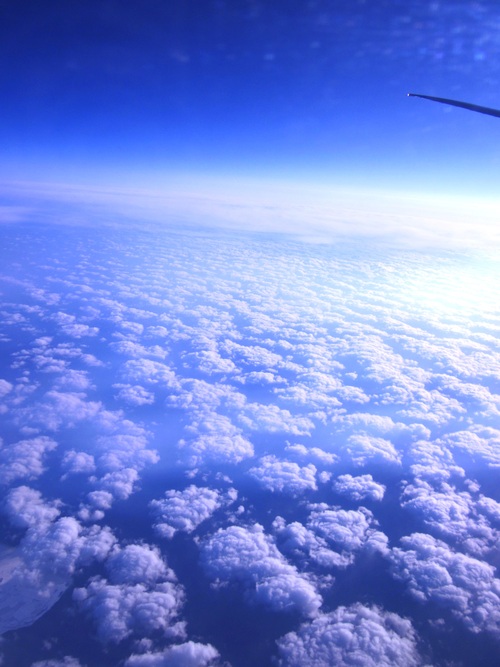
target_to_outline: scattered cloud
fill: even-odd
[[[296,463],[282,460],[273,455],[269,455],[259,459],[259,465],[250,469],[248,474],[256,480],[265,489],[275,492],[282,492],[287,494],[296,495],[302,494],[306,491],[317,490],[316,476],[317,468],[312,464],[301,467]]]
[[[426,602],[450,612],[461,624],[474,633],[485,631],[500,638],[500,580],[495,577],[495,567],[483,561],[453,550],[444,542],[424,533],[416,533],[401,539],[401,547],[394,548],[391,554],[394,576],[404,582],[412,596],[421,602]]]
[[[129,657],[125,662],[125,667],[207,667],[214,666],[219,656],[218,652],[211,644],[203,644],[190,641],[182,644],[175,645],[166,649],[161,652],[153,653],[149,652],[141,655],[134,655]]]
[[[230,489],[225,495],[214,489],[198,487],[192,484],[182,491],[167,490],[163,499],[150,501],[150,506],[155,520],[154,527],[160,537],[171,538],[179,531],[189,533],[193,532],[201,523],[211,517],[214,512],[225,503],[235,501],[237,497],[236,489]]]
[[[214,582],[225,583],[235,581],[241,584],[248,599],[253,602],[263,604],[277,611],[296,610],[306,616],[315,615],[322,602],[321,597],[305,576],[300,574],[295,567],[289,564],[276,547],[270,536],[265,534],[262,526],[256,524],[248,528],[240,526],[232,526],[226,529],[221,529],[212,536],[201,543],[201,562],[207,574]]]
[[[349,607],[341,606],[329,614],[321,614],[309,623],[303,623],[297,632],[291,632],[277,641],[280,657],[279,664],[285,667],[329,667],[334,664],[343,667],[357,665],[394,667],[416,667],[423,664],[417,649],[417,637],[410,621],[394,613],[387,612],[377,607],[370,607],[357,603]]]
[[[385,485],[375,482],[371,474],[357,476],[353,476],[349,474],[345,474],[338,477],[333,484],[333,489],[338,493],[345,496],[350,499],[357,502],[365,500],[380,501],[383,499],[386,489]]]

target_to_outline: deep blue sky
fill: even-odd
[[[0,3],[1,171],[4,177],[66,179],[89,183],[128,176],[145,182],[155,174],[240,174],[261,178],[296,178],[338,185],[495,196],[500,170],[500,121],[406,97],[408,91],[447,96],[500,108],[500,9],[494,1],[313,1],[264,2],[244,0],[145,0],[140,2],[55,0],[45,3],[30,1]]]

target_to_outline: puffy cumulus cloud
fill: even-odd
[[[84,667],[84,665],[77,659],[71,656],[65,656],[61,659],[53,659],[38,661],[33,663],[31,667]]]
[[[280,658],[278,663],[283,667],[345,667],[359,665],[365,667],[416,667],[423,664],[417,649],[417,636],[410,621],[394,613],[387,612],[374,606],[370,607],[357,603],[348,607],[342,606],[330,613],[320,615],[311,622],[302,624],[298,631],[289,633],[277,641]]]
[[[17,479],[34,479],[40,476],[44,471],[44,459],[47,453],[53,450],[57,447],[57,443],[52,439],[45,436],[38,437],[20,441],[10,445],[0,444],[0,484],[8,484]]]
[[[108,471],[120,471],[124,468],[128,467],[140,470],[146,466],[156,463],[159,459],[157,452],[147,448],[148,440],[146,432],[139,427],[127,428],[127,423],[123,431],[111,435],[107,435],[97,438],[96,446],[99,453],[97,460],[97,465],[101,470]]]
[[[333,489],[338,493],[345,496],[354,501],[370,500],[375,501],[382,501],[386,489],[385,485],[375,482],[371,474],[367,474],[358,476],[353,476],[349,474],[345,474],[338,477],[333,484]]]
[[[459,400],[463,406],[470,410],[474,410],[484,417],[498,417],[500,414],[499,410],[500,404],[500,395],[491,393],[489,389],[480,382],[467,382],[459,378],[446,374],[435,374],[433,380],[442,391],[452,394],[455,398]]]
[[[63,375],[61,375],[55,379],[53,387],[58,391],[63,391],[68,390],[79,393],[88,391],[90,389],[95,388],[92,384],[87,371],[71,369],[66,369]]]
[[[214,667],[219,657],[219,652],[211,645],[190,641],[167,648],[161,652],[154,653],[150,652],[140,655],[132,655],[124,663],[125,667]]]
[[[293,557],[302,560],[309,558],[317,564],[323,567],[329,568],[334,567],[345,567],[352,561],[349,555],[338,553],[330,548],[326,540],[316,534],[316,533],[297,521],[287,524],[283,518],[278,516],[274,521],[273,525],[277,538],[278,545],[283,552]]]
[[[358,466],[363,466],[370,462],[387,464],[400,465],[401,458],[394,445],[388,439],[361,434],[350,436],[342,447],[343,454],[352,462]]]
[[[21,423],[28,423],[40,426],[50,431],[57,431],[63,426],[69,428],[73,427],[79,422],[94,418],[102,407],[101,402],[89,401],[85,400],[79,393],[65,392],[53,390],[47,392],[41,401],[31,406],[19,409],[16,414],[16,422]]]
[[[109,556],[106,562],[106,569],[109,579],[112,584],[132,584],[141,583],[150,585],[159,580],[175,579],[173,572],[168,568],[162,559],[158,549],[144,544],[130,544],[123,548],[116,547]]]
[[[444,482],[433,486],[426,481],[416,480],[415,483],[406,485],[401,496],[402,506],[419,518],[430,531],[447,540],[455,543],[462,549],[476,556],[480,556],[497,549],[500,544],[500,504],[490,498],[476,494],[476,499],[467,491],[458,492],[453,486]]]
[[[91,506],[101,509],[108,509],[111,507],[113,500],[113,495],[107,491],[100,490],[90,492],[87,496],[89,502]]]
[[[338,551],[353,552],[363,549],[371,551],[387,552],[387,537],[375,528],[377,524],[372,513],[367,509],[362,507],[357,510],[347,510],[322,504],[312,505],[312,510],[307,522],[307,527],[326,540],[329,545]]]
[[[489,427],[474,426],[469,430],[449,433],[442,437],[438,442],[445,446],[455,454],[466,460],[467,467],[480,465],[486,467],[495,469],[500,468],[500,430]]]
[[[20,486],[9,491],[4,501],[2,509],[7,516],[12,525],[21,528],[28,528],[32,526],[43,526],[52,522],[60,513],[58,501],[45,501],[40,492],[29,487],[25,486]]]
[[[105,559],[116,542],[116,539],[109,527],[105,526],[101,527],[94,525],[87,528],[82,531],[79,546],[79,554],[76,564],[78,567],[90,565],[94,560],[99,562]]]
[[[258,370],[270,371],[283,365],[283,358],[278,354],[262,346],[256,345],[244,345],[228,339],[223,346],[224,351],[227,352],[238,365],[249,366],[253,369]]]
[[[244,408],[238,418],[239,423],[251,430],[260,431],[264,431],[272,433],[288,433],[294,435],[309,435],[314,428],[314,423],[308,417],[292,415],[288,410],[284,410],[273,404],[266,405],[257,403],[248,403]]]
[[[316,476],[317,468],[312,464],[301,467],[295,462],[285,461],[279,459],[273,455],[269,455],[259,459],[259,465],[250,469],[248,474],[258,481],[260,485],[266,489],[274,492],[278,491],[293,495],[297,495],[309,490],[317,490]]]
[[[87,449],[92,451],[80,451],[70,450],[65,452],[61,461],[64,480],[68,475],[79,473],[90,475],[89,482],[100,490],[110,493],[116,498],[125,499],[130,496],[139,478],[139,472],[146,466],[154,464],[159,460],[158,453],[148,447],[151,434],[143,427],[125,418],[121,411],[110,411],[100,408],[87,426],[92,436],[88,441]],[[92,515],[92,509],[82,507],[81,519],[87,511],[86,521]]]
[[[72,474],[86,474],[88,475],[94,473],[96,468],[95,463],[94,456],[86,452],[82,451],[69,450],[64,453],[61,463],[61,466],[64,471],[66,476]]]
[[[96,561],[105,560],[116,539],[109,529],[95,526],[85,529],[72,517],[57,518],[58,510],[44,504],[37,492],[27,493],[26,487],[20,487],[19,493],[11,493],[8,498],[11,512],[16,509],[14,500],[23,499],[21,511],[10,515],[11,524],[28,528],[18,546],[12,550],[2,568],[2,578],[0,582],[0,595],[3,601],[0,617],[0,632],[30,625],[52,607],[69,585],[76,569],[87,566]],[[16,564],[14,568],[9,568],[9,562]]]
[[[273,524],[280,548],[285,552],[301,559],[309,559],[323,567],[331,567],[344,568],[353,563],[356,555],[359,551],[386,553],[388,540],[384,533],[376,529],[377,524],[372,513],[363,506],[357,510],[346,510],[321,503],[309,506],[312,510],[305,525],[298,522],[287,524],[283,518],[277,517]]]
[[[500,639],[500,580],[495,577],[495,568],[485,562],[464,554],[453,551],[446,543],[427,534],[416,533],[401,539],[401,548],[394,548],[390,555],[394,576],[405,583],[410,593],[419,601],[432,603],[449,611],[471,631],[475,633],[486,631]]]
[[[29,572],[37,575],[41,572],[55,576],[68,576],[73,573],[77,559],[80,553],[82,542],[80,538],[81,532],[81,525],[73,517],[61,517],[48,526],[43,528],[31,527],[22,542],[22,548],[24,559],[29,565]]]
[[[207,412],[198,416],[186,430],[192,437],[180,440],[178,444],[182,458],[191,466],[196,466],[211,462],[238,463],[254,454],[253,444],[242,435],[242,431],[234,425],[228,417],[214,412]]]
[[[401,422],[395,422],[391,417],[367,412],[358,412],[337,415],[332,419],[337,433],[344,433],[348,436],[355,435],[363,435],[378,438],[386,438],[393,442],[409,443],[416,439],[429,439],[431,434],[430,430],[422,424],[418,423],[412,423],[408,424]]]
[[[365,392],[362,388],[350,385],[345,385],[338,389],[336,393],[339,399],[345,403],[351,403],[362,404],[369,403],[371,399]]]
[[[155,397],[153,393],[148,391],[143,387],[139,385],[127,385],[118,383],[112,386],[119,390],[116,395],[117,399],[122,401],[129,405],[134,406],[150,405],[154,403]]]
[[[141,583],[112,585],[102,578],[96,577],[84,588],[74,589],[73,598],[81,609],[92,617],[97,627],[98,638],[104,643],[118,643],[131,635],[148,636],[160,630],[167,637],[184,637],[184,624],[178,618],[184,599],[183,590],[177,583],[167,581],[156,584],[152,587]]]
[[[87,504],[82,503],[77,515],[80,520],[85,522],[98,521],[104,518],[106,510],[110,509],[114,500],[113,494],[108,491],[100,490],[87,493]]]
[[[169,490],[165,493],[165,497],[159,500],[154,500],[149,503],[155,520],[154,528],[161,537],[172,538],[177,531],[191,533],[204,521],[210,517],[224,502],[236,500],[237,494],[233,488],[225,497],[217,490],[191,485],[182,491]]]
[[[308,459],[322,465],[334,465],[340,458],[333,453],[324,451],[323,449],[316,447],[308,447],[302,444],[287,444],[285,450],[288,455],[301,459]]]
[[[98,483],[102,490],[107,491],[112,494],[113,497],[121,500],[125,500],[133,493],[135,485],[139,478],[139,475],[136,469],[132,468],[127,468],[109,473],[108,473],[99,479]]]
[[[179,380],[173,370],[164,363],[148,359],[129,359],[122,366],[120,372],[121,377],[128,383],[132,385],[145,384],[146,386],[179,390],[180,386]]]
[[[316,388],[310,387],[307,383],[299,381],[292,386],[276,389],[275,394],[282,401],[293,405],[295,409],[299,408],[302,409],[315,410],[314,415],[319,418],[321,416],[324,420],[327,414],[334,414],[341,405],[341,403],[338,398]]]
[[[264,386],[279,384],[286,382],[283,378],[275,373],[268,371],[250,371],[252,372],[244,373],[236,377],[235,376],[235,381],[245,384]]]
[[[141,336],[144,330],[144,326],[141,323],[123,320],[118,322],[119,328],[133,336]]]
[[[126,339],[127,340],[120,340],[116,342],[110,343],[110,348],[117,353],[129,358],[141,359],[141,358],[164,359],[167,355],[163,348],[157,345],[146,347],[135,341]]]
[[[296,610],[307,616],[314,616],[322,603],[322,598],[304,575],[300,574],[294,566],[290,565],[279,551],[269,535],[265,534],[262,526],[256,523],[253,527],[232,526],[226,529],[221,529],[201,544],[201,562],[209,577],[219,583],[238,581],[244,586],[246,595],[252,601],[264,604],[277,611]]]
[[[204,380],[192,379],[187,378],[182,381],[182,389],[176,394],[172,394],[167,400],[167,404],[170,406],[184,409],[189,411],[195,422],[206,414],[216,413],[217,408],[221,407],[229,411],[235,409],[239,411],[246,403],[246,399],[245,395],[238,391],[232,386],[218,382],[209,383]]]
[[[77,520],[72,517],[62,517],[47,526],[38,527],[31,527],[27,532],[20,545],[23,559],[26,564],[24,571],[24,577],[40,580],[63,579],[72,575],[76,567],[83,565],[87,565],[94,560],[101,561],[106,558],[115,541],[114,537],[109,528],[92,526],[84,530]]]
[[[216,348],[216,343],[212,342],[208,348],[186,354],[183,355],[183,361],[185,365],[190,367],[195,368],[199,371],[208,375],[219,374],[229,374],[233,373],[237,370],[236,366],[231,359],[222,357]]]
[[[398,411],[398,415],[403,418],[426,423],[432,426],[442,426],[454,419],[458,418],[467,412],[458,399],[446,395],[435,389],[428,391],[421,387],[417,393],[413,393],[407,396],[403,396],[400,402],[403,406]]]
[[[407,459],[410,464],[410,470],[417,478],[427,480],[433,483],[439,483],[448,480],[453,476],[463,477],[465,473],[464,469],[457,465],[451,451],[442,440],[426,441],[428,440],[417,440],[408,447]]]
[[[13,387],[12,383],[9,382],[4,379],[0,379],[0,398],[4,397],[12,391]]]

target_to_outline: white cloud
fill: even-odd
[[[0,617],[0,632],[30,625],[51,608],[67,588],[76,569],[104,559],[114,544],[115,538],[109,529],[95,526],[85,529],[72,517],[57,518],[58,510],[43,502],[39,493],[25,487],[20,487],[11,492],[7,499],[8,516],[13,526],[28,527],[18,547],[11,549],[1,564],[0,592],[3,602]]]
[[[118,383],[113,385],[114,388],[119,390],[116,396],[117,399],[122,401],[129,405],[133,406],[150,405],[154,403],[155,397],[153,393],[148,391],[143,387],[139,385],[126,385]]]
[[[149,652],[141,655],[131,655],[125,662],[125,667],[208,667],[214,663],[219,657],[219,652],[211,645],[188,641],[188,642],[170,647],[161,652],[153,653]]]
[[[140,583],[111,585],[101,578],[97,577],[92,579],[86,588],[76,588],[73,594],[74,599],[82,610],[91,615],[97,627],[98,638],[104,643],[119,643],[132,634],[146,637],[160,630],[167,637],[184,637],[184,626],[178,619],[184,597],[181,586],[168,581],[157,584],[152,588]]]
[[[167,355],[163,348],[157,345],[146,347],[135,341],[129,340],[121,340],[116,342],[110,343],[110,348],[117,353],[129,358],[136,359],[147,358],[149,357],[153,359],[164,359]]]
[[[120,500],[125,500],[133,493],[135,485],[139,478],[137,470],[133,468],[127,468],[108,473],[101,478],[98,483],[102,490],[108,491],[115,497]]]
[[[106,562],[106,569],[109,579],[112,584],[143,584],[150,585],[160,580],[175,580],[173,573],[166,565],[162,559],[158,549],[144,544],[131,544],[121,548],[116,547],[109,556]]]
[[[148,359],[130,359],[125,362],[121,368],[120,374],[128,383],[133,384],[143,383],[149,386],[155,386],[174,389],[180,389],[179,381],[174,371],[164,363]]]
[[[291,455],[301,459],[308,459],[318,464],[327,465],[335,464],[339,459],[339,457],[332,453],[324,451],[323,449],[316,447],[308,447],[302,444],[287,444],[285,450],[288,455]]]
[[[29,407],[19,409],[16,421],[24,423],[29,422],[51,431],[57,431],[63,426],[69,428],[73,427],[79,422],[94,418],[101,408],[101,402],[87,401],[82,398],[81,394],[51,390],[46,393],[42,401]]]
[[[253,371],[246,373],[244,373],[236,378],[235,379],[243,384],[266,386],[286,382],[283,378],[273,372],[267,371]]]
[[[425,481],[416,480],[414,484],[407,484],[404,488],[401,498],[401,504],[416,517],[420,518],[426,527],[438,536],[454,543],[461,549],[475,556],[485,556],[490,552],[496,551],[500,542],[500,531],[492,525],[492,521],[498,525],[500,517],[500,504],[492,499],[479,495],[474,499],[470,492],[464,491],[459,492],[450,484],[443,482],[434,486]]]
[[[93,388],[94,388],[89,377],[88,371],[70,369],[66,369],[63,374],[56,378],[54,382],[54,389],[58,391],[65,390],[69,390],[75,392],[85,392]]]
[[[273,433],[288,433],[294,435],[309,435],[314,428],[314,424],[308,417],[292,415],[290,411],[282,409],[273,404],[266,405],[257,403],[248,403],[244,407],[238,418],[239,423],[243,426],[251,430],[268,432]]]
[[[353,476],[349,474],[345,474],[338,477],[333,484],[333,489],[338,493],[345,496],[354,501],[361,501],[366,499],[374,501],[382,501],[386,489],[385,485],[375,482],[371,474],[357,476]]]
[[[312,511],[306,525],[317,534],[325,539],[336,550],[354,552],[363,549],[386,552],[387,547],[387,539],[385,535],[374,528],[376,522],[372,512],[362,507],[357,510],[346,510],[322,504],[312,505]]]
[[[147,465],[156,463],[159,459],[157,452],[147,448],[148,440],[147,434],[141,428],[127,428],[127,424],[122,424],[123,432],[98,437],[96,444],[97,448],[100,453],[97,459],[97,465],[101,470],[114,472],[118,472],[127,467],[140,470]]]
[[[47,453],[52,451],[57,447],[57,443],[52,439],[45,436],[40,436],[35,438],[20,441],[7,446],[0,442],[0,484],[9,484],[13,481],[19,479],[25,479],[30,480],[39,477],[45,471],[44,462]]]
[[[477,465],[478,461],[484,466],[495,469],[500,468],[500,430],[489,427],[474,426],[471,430],[452,432],[443,436],[440,440],[447,448],[462,456],[467,456],[468,460],[468,465]]]
[[[248,474],[258,481],[261,486],[268,490],[275,492],[282,492],[293,495],[297,495],[309,490],[317,490],[316,476],[317,468],[312,464],[301,467],[296,463],[287,461],[282,461],[272,454],[259,459],[259,465],[250,469]]]
[[[59,516],[60,512],[59,507],[60,503],[56,501],[44,501],[40,492],[24,485],[10,490],[4,502],[3,511],[8,517],[12,525],[22,528],[26,528],[34,526],[42,526],[50,523]]]
[[[256,523],[253,527],[232,526],[226,529],[221,529],[201,544],[201,559],[203,567],[211,579],[223,583],[237,581],[241,583],[249,600],[265,604],[275,610],[296,610],[307,616],[314,616],[321,605],[322,599],[307,578],[290,565],[278,550],[269,536],[265,534],[262,526]]]
[[[193,532],[201,523],[209,518],[222,504],[226,500],[219,491],[192,485],[181,491],[170,490],[165,492],[165,498],[158,500],[151,500],[150,505],[155,519],[154,528],[161,537],[170,538],[178,531],[189,533]]]
[[[261,346],[253,345],[242,345],[234,341],[227,340],[223,348],[225,351],[232,355],[233,358],[245,366],[249,366],[254,370],[262,369],[265,371],[270,371],[276,367],[279,368],[283,361],[281,356]]]
[[[388,538],[378,529],[373,514],[363,506],[357,510],[347,510],[322,504],[310,504],[311,512],[305,526],[296,521],[288,524],[280,517],[276,518],[273,525],[278,538],[278,543],[283,551],[301,559],[310,559],[322,567],[331,567],[344,568],[352,564],[357,553],[361,551],[387,553]]]
[[[83,667],[82,663],[77,659],[71,656],[66,656],[61,659],[53,659],[38,661],[33,663],[31,667]]]
[[[364,466],[369,462],[400,465],[401,461],[400,455],[392,443],[386,439],[362,434],[349,436],[346,443],[342,448],[343,452],[355,465]]]
[[[61,463],[63,469],[67,475],[72,474],[92,474],[95,470],[95,463],[94,458],[92,455],[82,451],[68,450],[64,454]]]
[[[320,615],[311,622],[302,624],[297,632],[291,632],[277,641],[280,656],[279,665],[286,667],[345,667],[359,665],[365,667],[416,667],[423,664],[417,649],[417,637],[410,621],[399,616],[375,607],[367,607],[357,602],[349,607],[342,606],[330,613]]]
[[[419,601],[432,603],[449,611],[470,630],[475,633],[486,631],[500,639],[500,580],[495,577],[495,568],[487,563],[467,555],[453,551],[446,543],[427,534],[416,533],[401,539],[402,548],[393,548],[391,555],[394,576],[405,583],[410,593]]]
[[[197,466],[211,462],[238,463],[244,459],[253,456],[254,451],[253,446],[242,434],[241,430],[234,426],[229,418],[215,412],[207,412],[198,416],[186,430],[193,435],[188,439],[183,439],[178,442],[182,457],[190,466]]]
[[[13,387],[12,383],[9,382],[3,379],[0,379],[0,398],[4,397],[12,391]]]

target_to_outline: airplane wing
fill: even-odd
[[[500,119],[500,110],[490,108],[476,105],[460,101],[426,95],[417,94],[413,93],[408,93],[408,96],[417,97],[449,105],[458,107],[492,116],[499,117]]]

